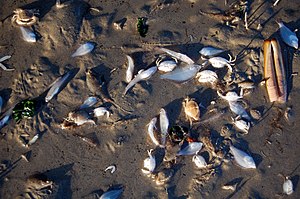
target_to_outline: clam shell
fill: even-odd
[[[208,165],[207,164],[204,158],[202,157],[204,156],[198,155],[194,155],[192,159],[192,160],[198,168],[204,168]]]
[[[21,25],[20,29],[22,34],[23,39],[27,42],[33,43],[36,42],[36,36],[34,32],[29,28],[23,27]]]
[[[230,146],[230,150],[233,155],[235,160],[237,164],[243,168],[248,169],[255,169],[256,167],[255,163],[252,157],[243,151],[233,146]]]
[[[79,47],[71,56],[72,57],[82,56],[87,54],[91,52],[94,48],[95,45],[93,43],[89,42],[88,42],[84,44]]]
[[[280,35],[283,41],[288,45],[295,48],[296,49],[298,49],[298,39],[295,33],[295,32],[292,31],[282,23],[280,21],[278,24],[280,28]]]
[[[159,77],[162,79],[166,79],[181,83],[189,80],[193,78],[200,69],[202,66],[194,64],[191,64],[180,68],[176,68],[176,69],[169,73],[164,74]]]
[[[102,195],[101,196],[99,199],[115,199],[119,198],[124,190],[123,189],[122,187],[121,189],[111,190],[106,192]]]
[[[289,195],[291,195],[293,192],[293,184],[291,180],[290,179],[286,179],[283,184],[283,193]]]
[[[201,149],[203,145],[201,142],[192,142],[190,143],[184,148],[177,152],[178,157],[179,156],[184,155],[193,155],[199,152]]]
[[[225,50],[209,46],[205,47],[203,47],[199,52],[200,54],[206,57],[215,56],[223,52],[225,52]]]
[[[96,97],[88,97],[80,107],[80,109],[83,109],[91,107],[97,103],[98,101]]]

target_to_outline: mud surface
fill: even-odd
[[[0,198],[17,198],[34,189],[40,197],[53,198],[95,198],[109,189],[124,187],[123,198],[286,198],[282,193],[283,176],[290,176],[294,185],[294,193],[288,198],[300,198],[299,190],[300,160],[299,154],[300,130],[300,83],[299,76],[291,76],[292,72],[298,74],[300,62],[299,52],[282,43],[283,54],[289,73],[289,95],[287,104],[273,104],[269,102],[265,86],[261,86],[258,81],[262,79],[263,68],[253,57],[258,56],[264,40],[273,37],[280,38],[276,21],[282,21],[292,30],[300,27],[300,1],[282,1],[274,8],[271,1],[249,1],[249,30],[245,29],[243,21],[238,22],[236,28],[227,26],[217,17],[212,17],[201,14],[199,10],[207,12],[218,12],[229,8],[230,0],[226,6],[223,1],[182,0],[158,1],[85,1],[66,2],[62,8],[57,8],[54,1],[2,1],[0,9],[1,28],[0,35],[0,57],[11,55],[10,59],[3,62],[8,68],[15,68],[12,72],[0,70],[0,95],[5,103],[1,114],[25,98],[42,100],[49,86],[55,79],[73,69],[75,75],[62,91],[47,104],[42,104],[36,115],[31,119],[24,119],[19,123],[12,121],[1,129],[0,150]],[[131,55],[135,62],[135,72],[153,65],[159,53],[148,50],[155,46],[162,46],[187,55],[200,64],[204,62],[200,57],[199,50],[208,45],[228,50],[220,56],[228,58],[227,53],[238,55],[235,70],[256,80],[257,86],[252,93],[244,97],[249,109],[259,110],[262,114],[262,119],[254,122],[247,135],[242,135],[235,130],[232,141],[234,145],[250,154],[254,159],[258,169],[242,169],[233,161],[226,161],[210,175],[196,168],[191,156],[181,157],[171,166],[174,175],[168,184],[157,186],[154,180],[142,174],[143,161],[147,156],[147,150],[155,147],[147,135],[147,125],[153,117],[157,116],[162,107],[166,110],[171,126],[176,124],[189,125],[182,108],[182,100],[188,96],[196,100],[200,105],[200,120],[212,119],[191,131],[200,140],[208,130],[213,144],[217,145],[222,126],[232,123],[231,117],[235,116],[228,108],[228,103],[220,98],[213,89],[194,80],[181,84],[160,79],[160,71],[147,81],[139,82],[123,97],[126,85],[125,78],[127,63],[126,54]],[[69,112],[78,108],[86,98],[92,95],[86,84],[86,69],[92,69],[103,76],[108,83],[109,94],[116,103],[133,113],[126,113],[109,103],[103,103],[112,113],[111,118],[99,117],[96,121],[96,125],[86,124],[74,129],[62,130],[60,125]],[[36,8],[40,10],[39,21],[33,26],[38,38],[37,43],[28,43],[23,40],[19,28],[12,25],[10,16],[15,8]],[[34,188],[29,177],[38,173],[43,174],[47,180],[52,182],[52,193],[39,191],[45,187]],[[91,53],[81,57],[71,58],[71,54],[82,44],[88,41],[95,43],[96,47]],[[141,37],[136,30],[137,17],[146,17],[149,29],[145,37]],[[25,137],[25,143],[38,133],[42,136],[31,146],[26,147],[20,137]],[[239,182],[236,191],[222,189],[223,185],[231,181]],[[226,111],[221,117],[213,118],[215,112],[209,113],[213,108]],[[111,165],[116,165],[116,171],[112,174],[104,169]],[[292,110],[289,119],[284,118],[286,110]],[[167,166],[162,164],[155,169],[157,173]],[[212,69],[221,74],[226,73],[226,69]],[[27,155],[29,162],[19,157],[23,154]],[[204,156],[208,162],[208,155],[203,152]],[[135,52],[138,48],[144,51]],[[161,152],[156,148],[156,154]]]

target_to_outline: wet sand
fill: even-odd
[[[16,69],[12,72],[0,70],[0,95],[4,101],[3,113],[22,99],[40,97],[54,80],[68,71],[77,70],[76,75],[58,95],[47,104],[31,119],[24,119],[19,123],[12,121],[1,130],[0,149],[0,160],[2,164],[0,183],[0,198],[15,198],[23,194],[28,184],[28,177],[37,173],[44,173],[54,184],[53,193],[45,197],[54,198],[94,198],[110,188],[124,186],[124,191],[121,198],[286,198],[282,194],[283,175],[291,177],[294,185],[294,193],[288,198],[300,198],[298,184],[300,172],[299,167],[300,159],[298,154],[300,138],[299,134],[300,84],[298,75],[290,78],[288,102],[284,104],[269,103],[265,86],[258,85],[251,94],[244,97],[250,108],[260,110],[263,114],[263,119],[253,125],[247,135],[241,135],[233,140],[234,145],[251,154],[258,169],[243,170],[232,161],[224,162],[215,174],[202,184],[197,183],[203,174],[193,163],[190,156],[180,157],[172,168],[175,173],[170,183],[158,187],[153,180],[142,173],[143,161],[147,156],[147,150],[155,147],[148,138],[146,126],[152,118],[158,115],[161,108],[165,108],[171,125],[180,124],[188,125],[182,107],[182,101],[188,95],[206,108],[201,108],[201,120],[209,118],[209,110],[215,107],[219,110],[226,109],[226,113],[220,117],[205,124],[192,132],[201,136],[206,128],[212,133],[212,140],[216,141],[223,125],[231,123],[232,114],[228,108],[228,103],[218,97],[214,90],[193,80],[183,84],[179,84],[161,79],[159,72],[148,80],[137,84],[124,97],[126,64],[126,53],[135,59],[136,72],[141,69],[145,69],[155,61],[155,52],[141,52],[131,53],[130,50],[142,47],[146,48],[168,44],[167,48],[186,54],[197,63],[203,63],[198,52],[203,47],[209,45],[225,49],[233,55],[240,55],[234,67],[237,71],[254,75],[257,80],[262,78],[263,70],[260,64],[255,65],[251,54],[258,55],[264,40],[273,37],[279,38],[277,21],[282,20],[292,31],[300,26],[300,19],[298,13],[300,6],[299,1],[289,2],[282,0],[276,7],[272,7],[272,1],[249,1],[249,30],[245,29],[243,22],[239,22],[237,28],[230,28],[217,19],[199,14],[199,10],[210,12],[228,9],[228,5],[224,5],[224,1],[165,1],[149,1],[145,3],[133,1],[92,1],[87,2],[68,2],[64,8],[57,8],[54,1],[7,1],[0,7],[0,18],[4,19],[17,8],[38,8],[40,12],[40,19],[34,27],[39,39],[34,44],[23,41],[19,28],[12,25],[10,18],[2,21],[0,35],[0,56],[13,55],[10,59],[4,62],[7,67]],[[113,113],[109,119],[99,117],[95,126],[86,124],[74,129],[62,130],[59,126],[68,113],[79,107],[87,97],[92,96],[86,85],[86,70],[92,68],[103,75],[107,81],[109,94],[118,104],[127,109],[133,110],[132,114],[125,113],[113,106],[106,104]],[[299,53],[282,43],[283,54],[290,71],[298,73],[300,62]],[[92,53],[81,57],[71,58],[71,54],[86,41],[94,42],[96,46]],[[136,27],[137,17],[148,17],[149,30],[145,38],[139,36]],[[28,134],[30,139],[37,133],[43,135],[32,145],[25,148],[19,140],[19,135]],[[237,191],[224,190],[220,187],[233,180],[240,182]],[[123,29],[117,29],[114,23],[127,18]],[[112,174],[103,170],[110,165],[116,165],[117,170]],[[284,114],[289,107],[293,113],[291,120],[285,120]],[[80,139],[75,133],[95,141],[96,146]],[[32,151],[28,162],[19,157],[27,151]],[[111,126],[112,122],[121,119],[129,119]],[[227,69],[214,69],[222,74]],[[156,168],[157,173],[165,166],[161,165]],[[216,101],[216,105],[209,105],[212,100]],[[262,29],[257,30],[258,24],[262,24]],[[228,57],[224,52],[223,57]]]

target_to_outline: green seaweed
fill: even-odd
[[[138,20],[137,25],[137,29],[141,37],[146,37],[146,35],[148,31],[149,26],[146,24],[147,18],[143,17],[139,17]]]
[[[21,119],[25,118],[29,118],[33,117],[34,114],[36,109],[36,102],[32,100],[26,99],[28,100],[24,100],[19,103],[14,107],[12,115],[14,119],[17,123],[20,122]]]

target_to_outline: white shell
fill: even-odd
[[[16,69],[11,69],[6,67],[5,65],[1,63],[2,62],[12,57],[10,55],[6,55],[8,56],[5,56],[1,58],[0,57],[0,68],[1,68],[5,71],[13,71]]]
[[[182,155],[193,155],[198,153],[201,149],[203,144],[200,142],[192,142],[190,143],[184,148],[177,152],[178,157],[179,156]]]
[[[225,51],[225,50],[209,46],[205,47],[203,47],[199,52],[200,54],[206,57],[214,56],[219,54]]]
[[[2,112],[3,100],[1,96],[0,97],[0,114]]]
[[[159,117],[160,121],[161,137],[161,143],[164,147],[166,143],[166,139],[168,132],[169,122],[166,112],[163,108],[161,108]]]
[[[104,116],[106,113],[108,119],[110,114],[110,113],[107,108],[103,107],[100,107],[96,108],[93,110],[95,118],[96,117]]]
[[[165,48],[161,48],[157,47],[155,48],[157,51],[161,51],[164,52],[177,59],[186,63],[190,65],[195,63],[194,62],[194,61],[186,55],[181,53],[176,52]]]
[[[126,72],[126,82],[128,83],[132,80],[133,76],[134,68],[134,62],[132,58],[130,56],[126,55],[128,62],[128,66]]]
[[[178,82],[184,82],[189,80],[193,78],[196,74],[202,67],[202,66],[194,64],[192,64],[180,68],[176,68],[176,69],[169,73],[164,74],[159,77],[162,79],[166,79]]]
[[[233,155],[236,162],[239,165],[243,168],[248,169],[255,169],[256,167],[255,163],[252,157],[243,151],[233,146],[230,146],[230,150]]]
[[[148,155],[149,157],[144,160],[144,168],[142,169],[143,173],[148,174],[152,173],[154,170],[156,166],[156,162],[155,157],[153,157],[151,153],[152,153],[153,149],[151,149],[148,151]]]
[[[137,83],[142,80],[146,80],[150,78],[157,70],[157,67],[155,66],[153,67],[152,67],[146,70],[142,70],[137,74],[133,80],[132,79],[128,85],[127,85],[123,94],[125,95],[129,89],[135,85]]]
[[[114,173],[116,170],[116,166],[115,165],[111,165],[109,166],[104,170],[105,172],[109,170],[110,170],[110,173]]]
[[[209,83],[213,84],[218,81],[218,76],[214,71],[208,70],[204,70],[202,71],[201,71],[196,74],[196,78],[198,78],[198,82],[203,83]]]
[[[9,121],[10,117],[10,115],[5,115],[0,121],[0,129],[2,129],[5,124]]]
[[[291,180],[290,179],[286,179],[283,184],[283,193],[289,195],[291,195],[293,192],[293,184]]]
[[[23,39],[27,42],[32,42],[30,43],[36,42],[36,37],[35,33],[30,29],[25,27],[20,26],[22,27],[20,27]]]
[[[244,97],[242,95],[238,95],[236,92],[232,91],[227,92],[225,95],[222,95],[218,90],[217,93],[222,99],[228,100],[226,101],[230,102],[234,102],[242,98]]]
[[[234,120],[234,122],[233,122],[236,127],[243,132],[247,134],[250,128],[250,122],[248,122],[242,119],[236,119],[238,120]]]
[[[59,77],[59,78],[55,80],[55,82],[49,90],[45,98],[45,102],[49,102],[54,96],[60,92],[61,87],[69,77],[71,73],[69,72],[64,75],[65,76]]]
[[[245,109],[239,102],[235,101],[229,101],[229,106],[231,111],[236,114],[242,118],[243,118],[249,121],[250,119],[251,121],[251,119],[249,115]]]
[[[212,58],[211,58],[208,60],[214,68],[222,68],[226,66],[227,66],[230,72],[232,72],[232,68],[229,61],[226,59],[222,57],[214,57]]]
[[[298,39],[295,33],[295,32],[292,31],[282,23],[280,21],[278,24],[280,28],[280,33],[281,37],[286,44],[290,46],[296,48],[294,49],[298,49]]]
[[[204,168],[208,165],[207,164],[204,158],[200,155],[194,155],[192,159],[192,160],[198,168]]]
[[[163,61],[158,64],[158,70],[161,71],[166,72],[170,72],[174,70],[174,69],[177,65],[177,63],[175,61],[171,60],[165,60],[167,61]]]
[[[27,146],[29,146],[33,144],[38,140],[39,136],[38,132],[28,143]]]
[[[91,107],[97,103],[98,102],[96,97],[88,97],[80,107],[80,109],[83,109]]]
[[[79,47],[71,56],[72,57],[82,56],[89,53],[93,50],[95,45],[93,43],[89,42],[88,42],[84,44]]]
[[[159,141],[155,138],[154,132],[157,128],[156,126],[157,118],[155,117],[149,122],[148,127],[148,131],[147,131],[149,136],[154,144],[157,146],[161,146],[160,145]]]
[[[119,198],[119,197],[122,193],[123,192],[123,188],[115,190],[113,190],[105,192],[99,199],[115,199]]]

